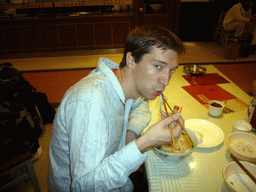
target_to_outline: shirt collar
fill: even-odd
[[[119,97],[122,102],[125,103],[125,96],[122,88],[120,84],[120,83],[115,75],[112,70],[112,69],[116,69],[119,68],[119,65],[114,62],[109,60],[105,58],[100,57],[99,61],[98,62],[97,68],[107,77],[113,86]]]

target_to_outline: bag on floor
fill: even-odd
[[[4,63],[0,65],[0,128],[0,150],[4,156],[0,160],[0,162],[5,162],[14,157],[18,155],[27,151],[31,151],[32,154],[36,153],[39,146],[38,140],[42,135],[44,131],[44,127],[41,119],[36,110],[36,107],[34,99],[34,95],[36,90],[29,82],[25,80],[21,74],[17,69],[13,67],[11,63]]]

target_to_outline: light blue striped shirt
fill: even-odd
[[[50,160],[49,185],[50,191],[59,191],[63,192],[70,191],[133,191],[133,186],[129,178],[130,174],[138,169],[141,164],[146,160],[147,156],[146,152],[142,154],[138,149],[134,140],[127,145],[125,143],[127,129],[132,130],[139,136],[142,131],[150,122],[150,115],[148,102],[141,99],[125,101],[125,95],[119,82],[111,69],[118,68],[117,64],[107,59],[101,58],[96,69],[69,89],[64,96],[59,107],[53,124],[52,133],[49,150]]]

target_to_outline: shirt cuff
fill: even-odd
[[[135,172],[145,161],[147,157],[147,152],[141,153],[136,145],[135,140],[123,147],[126,148],[124,151],[129,151],[129,155],[128,153],[123,153],[120,158],[120,163],[127,169],[125,170],[129,170],[130,173],[128,174]]]
[[[138,129],[138,127],[132,125],[128,125],[130,126],[126,129],[132,131],[136,134],[137,137],[140,136],[144,128],[141,128],[141,130]]]

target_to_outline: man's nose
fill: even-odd
[[[167,86],[169,83],[171,76],[171,74],[170,73],[167,73],[163,74],[160,78],[160,83],[165,86]]]

